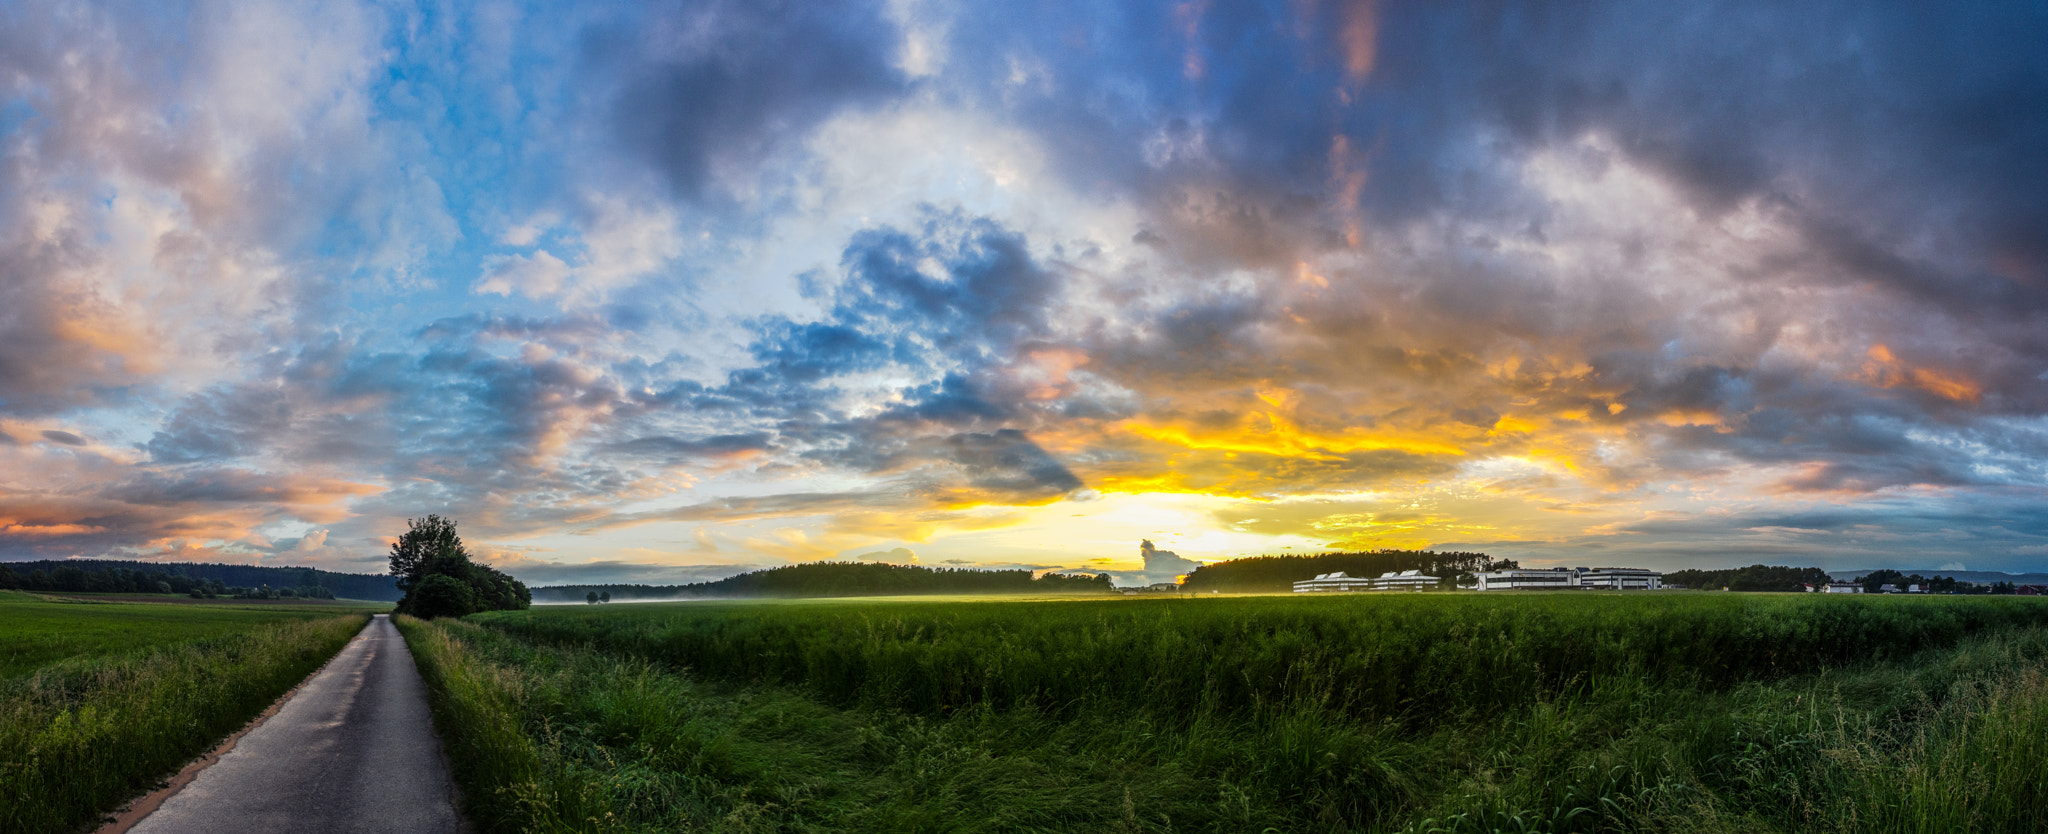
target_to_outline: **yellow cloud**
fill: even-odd
[[[1269,411],[1250,412],[1232,426],[1213,430],[1180,425],[1162,424],[1135,419],[1123,423],[1125,430],[1145,438],[1196,450],[1215,450],[1317,460],[1337,460],[1347,453],[1366,451],[1392,450],[1421,455],[1465,455],[1464,450],[1457,445],[1411,434],[1350,430],[1335,435],[1304,430],[1285,417]]]
[[[1543,427],[1543,424],[1531,419],[1509,415],[1503,415],[1496,422],[1492,429],[1492,434],[1525,434],[1532,433]]]

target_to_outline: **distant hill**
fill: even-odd
[[[1496,560],[1484,553],[1389,550],[1364,552],[1332,552],[1313,555],[1258,556],[1212,563],[1201,566],[1186,576],[1182,585],[1183,591],[1247,593],[1292,591],[1292,582],[1310,579],[1320,574],[1340,571],[1355,577],[1376,577],[1388,572],[1419,570],[1425,575],[1448,579],[1475,572],[1519,567],[1513,560]]]
[[[1894,569],[1904,574],[1928,577],[1948,577],[1960,581],[1986,585],[2001,582],[2007,582],[2017,585],[2048,585],[2048,573],[2024,573],[2018,574],[1988,571],[1957,571],[1930,569]],[[1853,581],[1879,569],[1865,569],[1850,571],[1829,571],[1834,580]]]
[[[590,592],[609,593],[613,601],[756,597],[789,598],[938,594],[1108,593],[1111,589],[1108,578],[1052,575],[1033,578],[1033,571],[935,568],[874,563],[816,562],[751,572],[715,581],[671,586],[616,584],[547,586],[532,589],[534,603],[583,603]]]
[[[226,586],[249,587],[295,588],[316,586],[328,589],[335,597],[375,601],[397,601],[402,596],[395,584],[395,578],[388,575],[337,573],[309,567],[267,566],[209,563],[166,563],[123,560],[74,559],[0,563],[17,576],[25,577],[36,570],[52,576],[59,568],[70,568],[90,573],[109,571],[130,571],[147,574],[182,575],[195,580],[210,580]]]

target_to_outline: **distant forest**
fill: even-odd
[[[1376,577],[1388,572],[1419,570],[1424,574],[1453,582],[1477,572],[1520,567],[1514,560],[1494,559],[1485,553],[1384,550],[1367,552],[1332,552],[1313,555],[1258,556],[1204,565],[1187,575],[1181,589],[1198,593],[1212,591],[1243,593],[1292,591],[1292,583],[1326,573],[1343,572],[1354,577]]]
[[[183,594],[202,586],[219,595],[232,595],[231,589],[323,589],[335,597],[374,601],[396,601],[402,596],[392,576],[337,573],[306,567],[278,567],[204,563],[157,563],[121,560],[84,560],[80,559],[0,563],[0,589],[120,593],[156,593],[165,591],[155,585],[161,581],[170,592]]]
[[[1664,582],[1667,586],[1694,589],[1763,592],[1793,592],[1805,590],[1806,585],[1822,586],[1831,582],[1831,574],[1816,567],[1802,568],[1756,564],[1747,567],[1715,570],[1685,569],[1664,574]],[[1917,586],[1924,592],[1938,594],[2003,594],[2026,593],[2025,587],[2006,581],[1991,583],[1974,583],[1940,575],[1924,577],[1916,573],[1909,575],[1893,569],[1870,571],[1855,582],[1868,593],[1877,593],[1887,584],[1902,592],[1910,586]]]
[[[1817,567],[1802,568],[1756,564],[1747,567],[1713,570],[1687,569],[1666,573],[1663,579],[1664,585],[1693,589],[1778,592],[1802,591],[1807,584],[1825,585],[1831,581],[1829,573]]]
[[[716,581],[668,586],[617,584],[551,586],[532,589],[534,603],[585,603],[589,594],[609,594],[612,601],[688,598],[787,598],[938,594],[1108,593],[1112,590],[1108,576],[1069,576],[1049,574],[1033,579],[1033,571],[936,568],[873,563],[817,562],[756,571]]]

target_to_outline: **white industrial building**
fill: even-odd
[[[1654,590],[1662,588],[1662,576],[1660,572],[1637,568],[1596,567],[1578,569],[1580,587],[1595,589],[1630,590]]]
[[[1387,590],[1420,590],[1436,588],[1441,583],[1437,577],[1425,575],[1419,570],[1410,570],[1397,573],[1389,572],[1370,581],[1374,584],[1376,589]]]
[[[1515,569],[1476,573],[1478,591],[1563,589],[1653,590],[1662,588],[1662,573],[1646,569],[1607,567],[1577,568]]]
[[[1293,582],[1294,592],[1299,593],[1333,591],[1362,591],[1371,589],[1370,580],[1362,577],[1350,577],[1343,571],[1316,575],[1313,579]]]
[[[1437,587],[1440,581],[1437,577],[1425,575],[1419,570],[1410,570],[1397,573],[1389,572],[1374,578],[1352,577],[1343,572],[1321,574],[1311,579],[1293,583],[1294,591],[1299,593],[1348,591],[1406,590],[1423,590]]]

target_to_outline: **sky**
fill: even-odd
[[[0,3],[0,560],[83,557],[305,565],[375,573],[410,517],[452,516],[476,556],[528,582],[684,582],[820,558],[1146,574],[1140,541],[1170,553],[1152,573],[1249,555],[1388,548],[1473,549],[1535,565],[1902,567],[2025,571],[2048,567],[2048,11],[2041,3],[1871,3],[967,2],[56,2]]]

